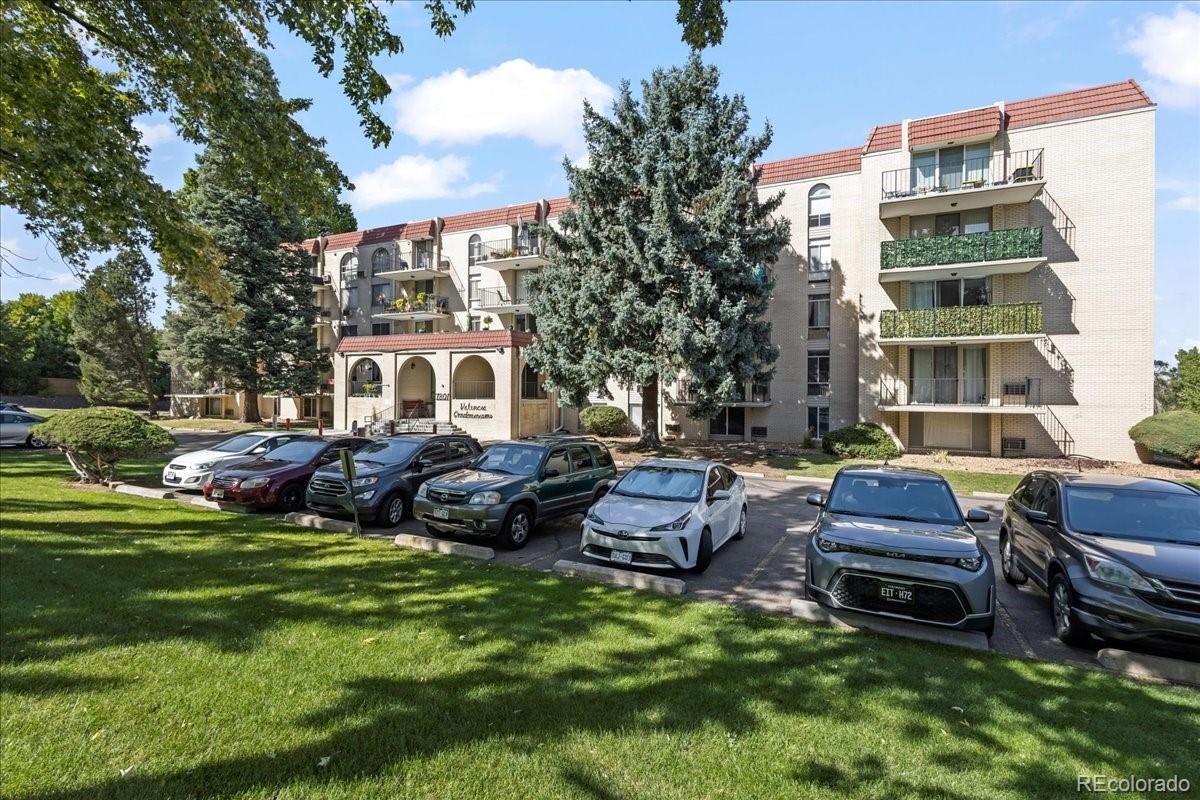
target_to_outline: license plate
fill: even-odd
[[[224,493],[223,489],[214,489],[212,492],[212,497],[219,499],[224,497]]]
[[[435,518],[445,520],[449,518],[449,509],[442,507],[435,507],[432,512]]]
[[[167,480],[175,480],[177,476],[175,472],[169,471],[164,475]]]
[[[618,551],[615,550],[611,552],[611,560],[616,563],[627,564],[632,564],[632,552]]]
[[[885,583],[881,582],[879,588],[879,596],[881,600],[900,605],[910,605],[914,603],[914,594],[912,586],[901,584]]]

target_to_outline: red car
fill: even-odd
[[[284,511],[294,511],[304,507],[306,488],[313,473],[320,467],[338,461],[341,450],[347,449],[353,452],[370,443],[369,439],[354,437],[332,439],[306,435],[281,446],[259,459],[216,471],[203,488],[204,497],[208,500],[245,505],[266,509],[277,508]]]

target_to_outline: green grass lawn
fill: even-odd
[[[1073,796],[1079,774],[1200,777],[1200,693],[1137,683],[1101,673],[827,629],[706,604],[619,591],[514,568],[396,549],[389,544],[288,527],[263,517],[216,514],[174,503],[68,488],[61,458],[49,453],[5,453],[0,459],[0,604],[1,796],[18,800],[92,800],[96,798],[771,798],[1013,798]]]

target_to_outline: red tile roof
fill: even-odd
[[[439,350],[457,348],[491,348],[503,346],[527,346],[534,340],[534,334],[510,331],[475,331],[469,332],[434,333],[430,334],[405,334],[374,336],[353,336],[341,338],[336,351],[345,353],[381,351],[386,352],[397,352],[417,350]]]
[[[329,235],[326,240],[326,249],[343,249],[369,244],[407,239],[430,237],[434,234],[434,220],[397,224],[376,228]],[[306,239],[302,245],[311,253],[316,253],[316,239]]]
[[[760,186],[814,177],[857,171],[861,166],[861,147],[853,147],[812,155],[798,157],[760,164],[754,168],[758,171]]]
[[[863,153],[869,153],[900,148],[902,135],[902,126],[900,122],[886,125],[875,126],[869,135]]]
[[[1066,92],[1030,99],[1006,103],[1007,128],[1018,128],[1067,119],[1092,116],[1154,105],[1148,96],[1134,80],[1129,79],[1117,83]]]
[[[518,217],[527,222],[533,222],[537,220],[538,202],[530,202],[485,210],[465,213],[446,217],[443,232],[448,233],[476,228],[518,224]]]
[[[1001,118],[999,108],[995,106],[916,120],[909,123],[909,149],[924,145],[955,140],[966,137],[985,135],[994,135],[1001,130]]]
[[[548,200],[549,209],[547,215],[548,219],[560,216],[562,212],[571,206],[571,202],[569,197],[562,197]]]

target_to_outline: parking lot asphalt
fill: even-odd
[[[807,493],[828,490],[828,484],[807,484],[801,481],[746,478],[750,509],[745,539],[729,542],[714,555],[710,568],[702,575],[673,571],[658,572],[687,581],[687,594],[693,598],[732,604],[772,614],[789,614],[791,599],[803,597],[806,543],[817,509],[806,504]],[[1072,648],[1060,642],[1054,634],[1045,593],[1029,584],[1019,588],[1011,586],[998,577],[998,620],[991,648],[1017,657],[1094,666],[1096,649]],[[540,525],[526,547],[518,551],[496,550],[496,560],[548,572],[558,559],[589,561],[579,553],[581,515],[576,515]],[[998,533],[1003,501],[958,497],[964,511],[975,506],[991,512],[990,522],[974,525],[995,562],[999,564]],[[230,435],[177,431],[178,453],[195,450],[226,439]],[[410,520],[393,529],[369,529],[368,534],[393,536],[399,532],[425,534],[424,525]],[[470,543],[492,545],[490,539],[474,537],[447,537]]]

